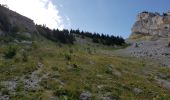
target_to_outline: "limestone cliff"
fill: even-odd
[[[170,37],[170,12],[166,13],[165,13],[162,15],[158,14],[160,13],[143,12],[141,13],[139,13],[137,17],[137,19],[135,23],[132,28],[132,33],[131,37],[133,37],[135,35],[153,36],[166,37]]]

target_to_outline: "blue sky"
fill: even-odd
[[[130,35],[131,31],[131,29],[136,19],[137,14],[143,11],[155,12],[159,12],[161,13],[170,11],[170,0],[0,0],[0,4],[4,4],[6,5],[11,9],[23,15],[32,19],[33,19],[36,24],[43,24],[52,29],[57,28],[61,29],[66,28],[78,29],[93,32],[95,32],[119,36],[126,38]]]
[[[158,12],[163,13],[161,12],[166,12],[170,11],[170,1],[168,0],[56,0],[52,2],[58,7],[58,8],[60,12],[61,16],[70,18],[69,19],[69,23],[65,22],[69,24],[66,28],[71,28],[75,29],[79,28],[81,30],[85,30],[93,32],[97,32],[106,34],[117,35],[127,38],[130,34],[131,32],[131,28],[134,22],[135,22],[136,16],[139,12],[145,11]]]

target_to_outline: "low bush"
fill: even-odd
[[[65,54],[65,59],[69,61],[71,60],[71,55],[67,54]]]
[[[5,58],[9,58],[9,59],[14,57],[16,55],[18,48],[18,46],[14,44],[9,45],[5,50],[4,53]]]

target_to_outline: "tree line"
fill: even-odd
[[[93,39],[91,40],[95,43],[99,43],[105,45],[113,46],[114,45],[121,45],[125,44],[125,40],[121,37],[119,36],[107,35],[94,32],[94,33],[86,31],[80,31],[79,29],[75,30],[71,29],[70,32],[71,33],[73,33],[79,35],[83,38],[87,37]]]
[[[37,30],[40,34],[48,39],[49,39],[56,42],[60,42],[66,44],[73,44],[75,40],[75,38],[73,34],[71,33],[66,29],[61,30],[57,29],[53,29],[53,30],[50,29],[44,25],[36,25],[36,28]]]
[[[87,37],[92,39],[92,42],[101,44],[106,45],[112,46],[117,45],[121,45],[125,44],[125,40],[122,37],[118,36],[108,35],[96,33],[94,33],[86,31],[80,31],[79,29],[75,30],[71,29],[72,30],[65,29],[61,30],[57,29],[53,29],[53,30],[50,29],[44,25],[36,25],[36,27],[38,31],[40,34],[48,39],[66,44],[74,44],[75,38],[75,36],[79,36],[83,39]]]

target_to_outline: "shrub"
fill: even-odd
[[[163,16],[168,16],[168,14],[167,13],[163,13]]]
[[[21,59],[25,62],[29,61],[28,60],[28,55],[26,51],[25,50],[22,54],[23,58]]]
[[[11,34],[8,35],[15,39],[19,41],[21,41],[25,40],[30,41],[31,40],[30,36],[27,36],[29,35],[24,33],[20,34],[15,33]]]
[[[33,41],[32,44],[32,46],[31,46],[33,50],[36,49],[38,49],[38,45],[37,42]]]
[[[6,89],[2,89],[2,94],[5,95],[9,95],[9,91]]]
[[[0,38],[0,42],[8,43],[14,41],[14,39],[11,35],[5,34],[6,35],[1,35]]]
[[[54,91],[54,95],[60,98],[58,99],[61,100],[78,100],[79,98],[79,93],[80,95],[79,91],[73,91],[68,89],[60,88],[58,89],[57,89]]]
[[[88,54],[92,54],[92,52],[90,48],[88,46],[87,50]]]
[[[71,55],[67,54],[65,54],[65,59],[69,61],[71,60]]]
[[[73,53],[73,49],[71,49],[69,51],[71,55]]]
[[[5,58],[13,58],[16,54],[18,48],[17,45],[12,44],[10,45],[6,48],[4,52]]]

